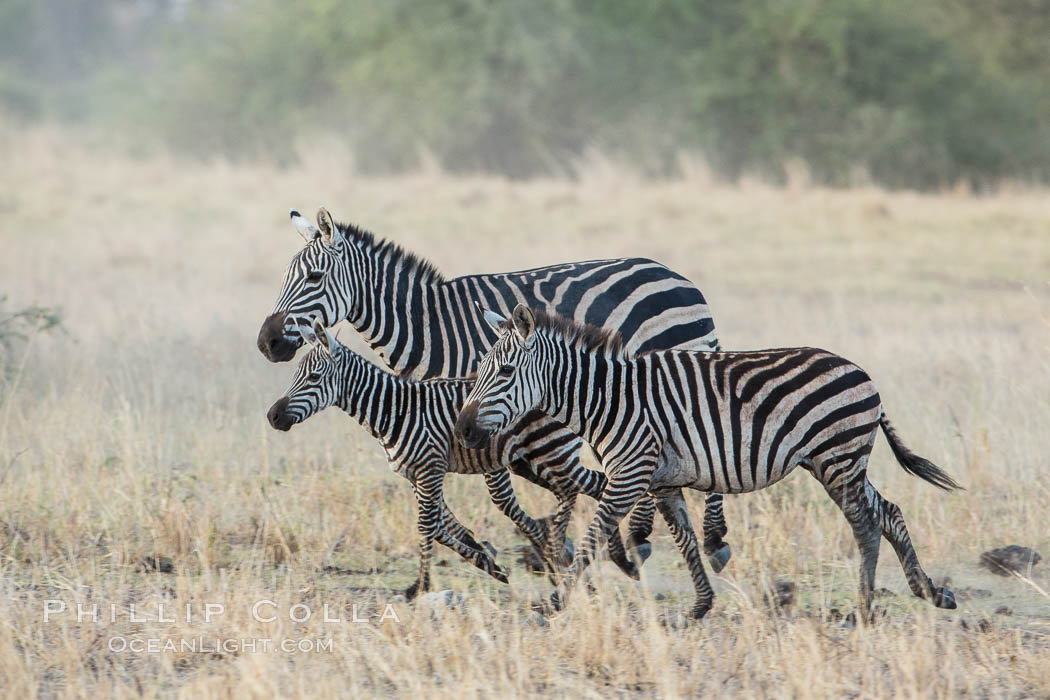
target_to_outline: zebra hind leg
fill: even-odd
[[[720,572],[727,564],[731,556],[730,545],[723,540],[728,531],[724,518],[723,505],[723,495],[719,493],[709,493],[705,500],[705,511],[703,523],[703,532],[704,536],[703,547],[715,573]]]
[[[947,609],[956,609],[955,597],[951,590],[945,587],[935,587],[931,579],[921,567],[912,543],[902,514],[898,506],[884,498],[871,483],[867,482],[865,486],[868,499],[881,526],[882,533],[890,543],[898,557],[907,579],[910,588],[915,596],[929,600],[937,607]]]
[[[685,559],[691,575],[696,593],[696,599],[691,614],[694,619],[702,619],[711,608],[714,600],[714,592],[705,573],[696,535],[690,520],[685,500],[680,489],[676,489],[671,493],[655,498],[656,506],[667,523],[677,546]]]
[[[861,616],[866,621],[871,620],[871,606],[874,587],[874,581],[882,532],[881,526],[865,495],[867,454],[865,453],[844,470],[831,470],[846,483],[832,486],[822,481],[828,494],[840,509],[850,525],[861,556],[859,569],[860,579],[859,589]]]

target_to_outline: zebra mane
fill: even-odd
[[[429,261],[404,248],[400,245],[384,238],[380,238],[371,232],[360,228],[355,225],[336,222],[336,225],[347,239],[351,242],[370,251],[379,256],[385,256],[392,262],[401,261],[407,270],[418,272],[423,283],[441,283],[447,281],[442,273]]]
[[[572,347],[577,347],[586,351],[595,353],[610,359],[627,359],[622,337],[619,332],[587,323],[581,323],[554,313],[548,313],[540,309],[532,309],[537,330],[544,330],[565,340]],[[501,324],[503,329],[513,329],[513,323],[510,319]]]

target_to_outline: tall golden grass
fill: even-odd
[[[0,689],[10,697],[408,695],[442,697],[567,694],[572,696],[734,694],[745,696],[1050,696],[1050,561],[1021,578],[999,578],[976,567],[980,551],[1011,542],[1050,553],[1050,430],[1050,199],[1045,191],[1010,190],[988,197],[717,184],[698,169],[680,181],[653,183],[598,161],[579,182],[452,178],[433,170],[387,180],[359,178],[339,155],[319,149],[294,170],[191,164],[160,156],[139,159],[87,146],[68,134],[34,130],[0,134],[0,289],[11,308],[33,302],[63,307],[66,332],[33,338],[11,358],[0,386]],[[873,627],[850,629],[834,621],[855,602],[857,555],[847,524],[814,481],[801,474],[765,492],[726,499],[734,561],[716,582],[716,607],[701,624],[680,624],[692,598],[688,574],[662,524],[641,583],[625,580],[609,563],[595,567],[593,596],[581,595],[546,627],[528,623],[531,607],[548,589],[515,561],[522,540],[488,502],[479,479],[449,478],[448,499],[461,519],[500,549],[500,561],[514,570],[509,587],[494,583],[443,549],[435,583],[465,597],[455,608],[402,603],[394,596],[416,573],[415,505],[408,485],[388,471],[378,445],[334,409],[283,435],[269,429],[263,412],[287,387],[293,366],[267,364],[253,344],[299,241],[286,219],[287,208],[311,212],[319,205],[427,256],[448,275],[515,269],[568,260],[627,255],[653,256],[692,278],[709,297],[725,348],[816,345],[841,353],[870,371],[905,442],[958,477],[968,490],[948,496],[902,473],[880,438],[871,465],[871,479],[904,511],[922,563],[935,578],[950,576],[961,608],[943,612],[911,597],[893,553],[885,546],[877,580],[886,617]],[[132,639],[189,640],[203,637],[207,653],[112,651]],[[318,645],[312,652],[209,649],[221,640],[251,638]],[[796,601],[785,609],[766,604],[767,594],[779,580],[796,583]],[[519,483],[522,501],[534,515],[552,511],[553,498]],[[258,600],[272,600],[277,619],[260,623],[250,613]],[[97,605],[100,623],[77,619],[76,604]],[[594,506],[582,503],[573,525],[578,536]],[[202,617],[207,604],[225,606],[208,622]],[[699,524],[702,499],[693,495],[694,522]]]

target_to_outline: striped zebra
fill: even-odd
[[[552,450],[549,435],[552,428],[563,430],[548,417],[535,411],[484,450],[471,450],[459,445],[452,435],[458,410],[473,384],[473,379],[440,379],[419,381],[385,372],[342,345],[327,331],[318,319],[306,338],[314,346],[298,365],[291,387],[268,411],[267,417],[273,428],[285,431],[327,407],[339,406],[380,441],[395,472],[412,482],[417,499],[421,557],[418,578],[405,592],[409,599],[429,589],[432,544],[435,539],[501,582],[507,582],[506,573],[449,511],[441,494],[445,473],[483,474],[492,502],[512,520],[533,546],[544,552],[550,575],[556,571],[566,528],[579,490],[598,500],[605,486],[604,475],[580,465],[576,442]],[[528,460],[541,478],[552,484],[560,505],[552,525],[533,520],[521,509],[515,497],[506,466],[520,459]],[[610,557],[626,574],[638,579],[637,567],[628,558],[615,532],[609,546]]]
[[[658,351],[630,358],[615,334],[520,306],[513,310],[511,323],[488,311],[485,316],[499,330],[499,339],[481,363],[476,384],[457,419],[456,436],[467,445],[480,447],[517,416],[539,408],[590,443],[605,468],[609,482],[562,590],[554,593],[551,606],[558,609],[573,582],[588,564],[595,546],[613,531],[632,505],[647,492],[653,495],[690,569],[696,593],[692,615],[700,619],[712,606],[713,593],[705,574],[681,489],[735,493],[765,489],[800,465],[817,478],[848,520],[861,553],[860,590],[862,613],[868,616],[881,535],[886,537],[896,551],[913,594],[943,608],[955,608],[954,596],[947,588],[935,587],[919,564],[899,507],[885,499],[867,479],[867,463],[880,425],[898,462],[908,472],[946,490],[960,487],[947,473],[904,447],[886,418],[877,389],[864,371],[847,360],[821,349],[803,348],[737,352]]]
[[[327,328],[347,319],[393,371],[419,379],[471,376],[477,369],[479,359],[496,338],[476,306],[478,302],[506,314],[518,302],[588,323],[618,329],[630,354],[659,349],[711,350],[718,347],[713,320],[704,296],[691,282],[659,263],[641,258],[601,260],[562,264],[516,272],[444,278],[433,265],[400,247],[353,226],[335,223],[323,207],[317,214],[317,227],[296,211],[290,212],[293,225],[307,243],[288,264],[283,286],[271,314],[260,327],[257,347],[274,363],[290,360],[302,343],[300,329],[309,330],[312,318],[319,318]],[[717,572],[730,558],[720,494],[711,494],[706,501],[703,544]],[[650,549],[649,541],[655,508],[651,499],[645,498],[630,516],[628,545],[644,560]],[[550,490],[525,463],[517,463],[511,471]],[[557,443],[578,439],[565,431],[552,431],[551,439]]]

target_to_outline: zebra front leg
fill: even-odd
[[[595,515],[582,542],[577,549],[573,564],[562,585],[551,595],[550,604],[552,610],[560,610],[565,604],[570,591],[594,558],[598,548],[618,529],[619,523],[645,494],[649,487],[655,466],[655,458],[649,458],[633,462],[630,468],[616,470],[610,473]]]
[[[559,569],[571,565],[571,555],[567,556],[565,544],[567,537],[567,530],[576,501],[577,495],[576,491],[571,491],[567,494],[558,494],[559,508],[550,526],[544,554],[546,559]]]
[[[448,536],[475,550],[484,550],[487,543],[479,543],[475,538],[474,533],[460,522],[448,507],[443,497],[440,504],[443,527]],[[444,544],[446,544],[439,535],[438,541]]]
[[[705,500],[705,510],[703,524],[704,541],[702,545],[715,573],[720,572],[728,562],[731,556],[730,545],[723,540],[728,530],[725,522],[723,510],[723,495],[719,493],[709,493]]]
[[[696,535],[690,520],[685,500],[680,489],[674,489],[672,493],[662,494],[655,498],[656,506],[667,523],[673,537],[689,568],[696,594],[696,599],[691,614],[694,619],[702,619],[712,607],[714,594],[704,569]]]
[[[880,524],[882,533],[894,548],[913,594],[917,597],[929,600],[937,607],[947,609],[956,609],[955,597],[951,590],[945,587],[935,587],[932,581],[922,568],[913,546],[902,514],[898,506],[884,498],[870,482],[865,480],[865,489],[868,502],[871,506]]]
[[[641,566],[651,555],[652,544],[648,539],[652,532],[656,507],[652,498],[647,495],[642,497],[638,503],[631,511],[628,523],[628,536],[626,545],[634,554],[637,566]]]
[[[444,527],[441,516],[443,497],[442,489],[444,474],[444,470],[432,469],[423,469],[418,473],[414,484],[419,508],[418,525],[420,536],[420,567],[417,579],[405,592],[406,599],[411,600],[420,593],[428,591],[430,587],[430,564],[433,542],[439,535],[442,542],[491,576],[504,583],[508,581],[506,573],[488,554],[479,548],[472,548],[451,537]]]
[[[430,590],[430,561],[432,554],[432,544],[441,521],[440,508],[434,497],[436,491],[440,498],[440,488],[443,473],[436,474],[431,473],[417,478],[413,484],[417,500],[417,527],[420,538],[420,559],[417,580],[405,590],[405,597],[411,601],[419,594]]]
[[[548,527],[532,518],[522,510],[516,498],[512,485],[509,472],[505,468],[483,473],[490,498],[500,511],[509,518],[536,549],[543,553],[548,539]]]
[[[551,485],[548,489],[560,500],[559,512],[554,516],[555,526],[559,518],[564,518],[564,527],[551,527],[552,532],[556,532],[557,541],[549,546],[549,552],[559,553],[552,560],[547,553],[543,554],[552,561],[560,563],[567,557],[572,557],[573,548],[564,533],[567,528],[576,496],[580,492],[600,501],[606,482],[604,473],[584,467],[579,458],[579,447],[582,443],[578,438],[569,434],[570,440],[562,450],[551,450],[548,443],[544,443],[541,449],[525,453],[535,459],[535,471]],[[609,557],[625,574],[635,580],[639,578],[638,567],[627,555],[618,528],[610,536],[608,542]],[[563,501],[571,494],[573,502]],[[558,439],[556,435],[548,438],[554,441]]]

